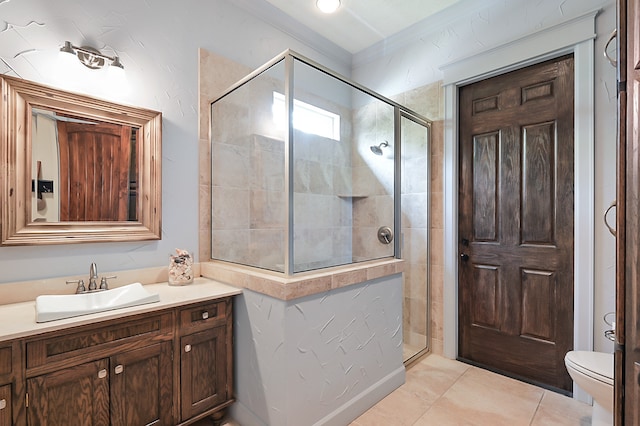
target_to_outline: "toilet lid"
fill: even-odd
[[[595,379],[613,386],[614,366],[614,361],[613,354],[599,352],[585,351],[570,351],[565,355],[565,360],[573,368],[578,371]]]

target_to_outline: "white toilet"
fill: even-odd
[[[565,357],[565,364],[570,376],[579,387],[592,396],[593,400],[592,422],[592,426],[598,426],[613,425],[614,369],[614,359],[613,354],[589,351],[569,351]]]

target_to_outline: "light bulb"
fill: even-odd
[[[124,68],[120,65],[118,60],[116,63],[109,66],[106,70],[108,87],[110,88],[109,90],[119,96],[125,95],[129,93],[130,88],[126,77]]]
[[[341,3],[340,0],[317,0],[316,5],[321,12],[329,14],[335,12],[339,7]]]

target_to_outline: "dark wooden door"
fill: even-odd
[[[174,423],[172,417],[173,374],[171,356],[172,346],[171,342],[165,342],[122,353],[111,358],[111,421],[113,426],[120,426],[169,425]]]
[[[574,152],[573,129],[574,106],[573,85],[573,57],[565,57],[469,85],[460,89],[460,107],[459,269],[459,358],[512,376],[567,392],[571,390],[572,383],[564,364],[564,356],[573,345],[573,188]]]
[[[129,217],[129,196],[131,145],[131,127],[111,124],[88,124],[58,121],[58,136],[60,155],[60,221],[127,221]]]
[[[28,425],[55,426],[61,425],[70,426],[105,426],[110,424],[109,415],[109,395],[108,360],[99,360],[29,379],[26,383],[29,397],[29,405],[27,409]]]
[[[227,325],[220,325],[204,331],[188,335],[181,338],[181,418],[184,420],[206,411],[228,400],[227,389]]]

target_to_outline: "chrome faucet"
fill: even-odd
[[[98,276],[97,271],[97,267],[96,263],[91,263],[89,274],[89,282],[88,289],[89,291],[93,291],[97,289],[97,282]]]
[[[79,294],[90,292],[101,291],[109,289],[107,280],[112,279],[118,277],[116,275],[108,276],[103,276],[100,281],[99,287],[97,283],[98,278],[97,267],[96,263],[91,263],[90,267],[89,276],[89,283],[88,287],[85,287],[84,279],[74,280],[69,280],[65,282],[68,284],[77,283],[76,293]]]

